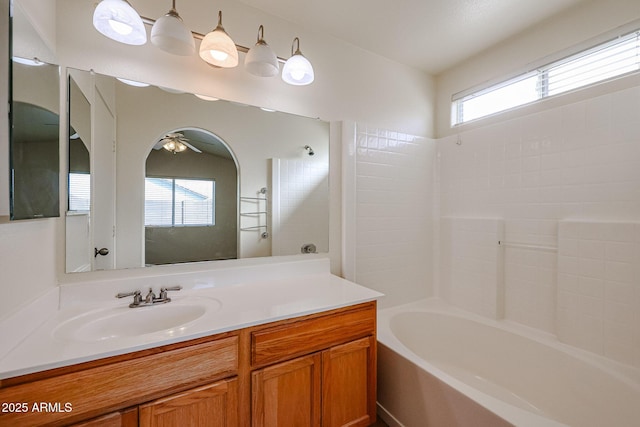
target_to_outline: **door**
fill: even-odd
[[[113,269],[115,265],[115,190],[116,186],[115,175],[115,147],[116,133],[115,117],[96,86],[93,108],[93,114],[94,132],[92,137],[91,166],[92,181],[91,186],[91,223],[93,247],[99,250],[106,248],[108,252],[102,251],[104,255],[92,253],[91,256],[94,261],[93,270]]]
[[[376,420],[375,392],[376,388],[376,365],[375,338],[371,336],[338,346],[322,352],[323,381],[322,408],[323,414],[322,418],[324,427],[351,426],[349,427],[368,426]]]
[[[307,427],[305,426],[316,427],[321,425],[321,353],[316,353],[252,372],[252,427],[279,427],[286,426]]]

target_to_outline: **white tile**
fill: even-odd
[[[605,276],[607,280],[620,282],[627,283],[634,283],[635,275],[635,267],[632,263],[607,261],[605,267]]]

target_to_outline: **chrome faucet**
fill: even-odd
[[[139,306],[142,304],[142,300],[141,291],[137,290],[133,292],[118,293],[115,298],[123,298],[127,297],[132,296],[134,297],[133,304],[132,302],[129,306],[130,308],[134,308]]]
[[[132,292],[118,293],[115,298],[122,298],[131,296],[135,297],[133,301],[129,306],[131,308],[141,307],[167,303],[171,301],[171,298],[168,297],[168,291],[178,291],[183,288],[180,286],[176,286],[172,287],[161,287],[160,293],[158,297],[154,294],[152,287],[149,290],[143,301],[141,293],[139,290]]]

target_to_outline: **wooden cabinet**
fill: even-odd
[[[317,427],[321,426],[321,354],[313,354],[254,371],[252,375],[252,427],[309,426]]]
[[[238,375],[238,335],[226,335],[146,350],[135,353],[100,360],[2,381],[0,388],[0,402],[27,402],[29,406],[36,402],[55,403],[65,410],[38,411],[29,410],[19,413],[0,413],[0,425],[22,426],[53,425],[66,425],[96,418],[195,387],[212,383],[218,380]]]
[[[213,427],[234,427],[238,425],[238,398],[237,379],[233,378],[190,390],[144,404],[139,407],[139,427],[166,426]]]
[[[367,426],[376,421],[376,363],[375,304],[370,304],[298,321],[286,321],[267,327],[257,328],[252,331],[252,367],[269,366],[252,371],[252,427],[307,426],[314,427]],[[305,353],[312,354],[281,362],[281,360]]]
[[[18,377],[0,380],[0,402],[50,403],[52,411],[0,413],[0,425],[23,426],[56,425],[74,425],[78,427],[188,426],[243,427],[366,426],[376,421],[376,301],[243,329],[181,343],[173,344]]]
[[[84,422],[73,424],[73,427],[134,427],[138,426],[138,408],[134,407],[104,415]]]
[[[376,362],[375,357],[376,340],[371,336],[337,346],[322,352],[323,383],[322,416],[324,427],[352,426],[368,426],[376,420],[375,413],[376,409],[375,382],[376,378],[375,371]]]

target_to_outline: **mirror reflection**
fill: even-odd
[[[56,61],[50,46],[32,26],[18,2],[14,2],[10,7],[11,25],[11,50],[12,54],[10,72],[11,95],[10,124],[10,218],[14,220],[49,217],[56,217],[60,215],[59,200],[59,165],[60,79],[59,66],[50,64]]]
[[[59,216],[59,92],[59,75],[57,66],[31,61],[17,62],[15,58],[12,64],[11,140],[11,192],[12,196],[11,211],[11,220]]]
[[[222,140],[210,132],[198,129],[177,129],[168,133],[152,148],[146,160],[145,191],[145,264],[150,265],[237,258],[238,171],[233,155]]]
[[[136,267],[198,261],[297,254],[309,251],[310,244],[318,252],[328,252],[328,199],[329,124],[323,121],[258,108],[153,86],[136,84],[89,72],[69,69],[69,184],[83,174],[86,199],[90,211],[70,208],[80,190],[70,188],[67,221],[67,272]]]

